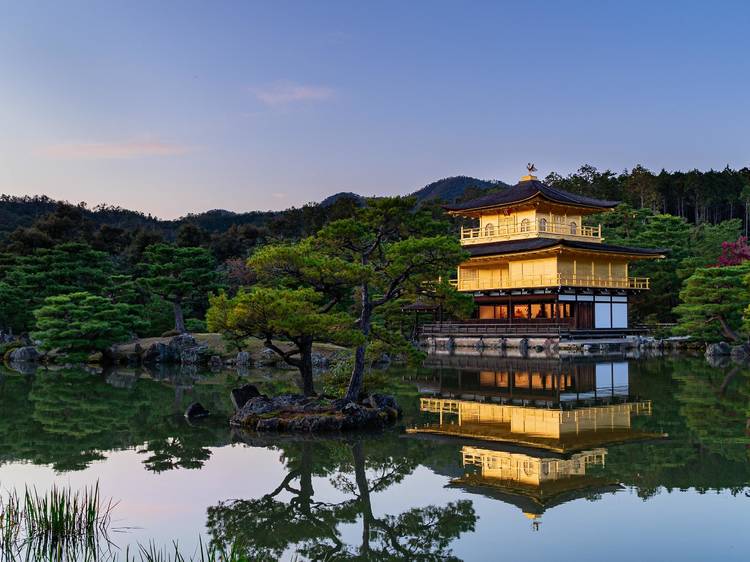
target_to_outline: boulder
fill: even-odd
[[[402,410],[393,396],[375,393],[370,395],[362,402],[366,405],[375,409],[391,409],[397,412],[399,418],[402,414]]]
[[[151,345],[144,353],[142,359],[144,363],[170,363],[175,364],[179,363],[188,365],[202,363],[208,359],[209,350],[207,345],[198,343],[192,335],[188,334],[181,334],[170,339],[169,343],[158,342]]]
[[[327,356],[317,352],[313,352],[311,355],[311,359],[313,368],[323,370],[330,368],[330,361]]]
[[[261,396],[261,394],[257,388],[257,387],[251,384],[246,384],[246,385],[231,390],[230,397],[235,410],[236,411],[240,410],[251,398],[255,398]]]
[[[209,368],[213,370],[218,370],[222,369],[224,365],[221,357],[216,355],[214,355],[210,357],[208,364]]]
[[[237,366],[242,366],[244,367],[250,365],[252,360],[250,353],[245,351],[242,351],[237,354],[235,362]]]
[[[8,358],[10,362],[35,362],[39,360],[40,354],[34,346],[22,346],[9,351]]]
[[[275,366],[280,360],[279,356],[272,350],[268,348],[264,348],[259,354],[258,363],[261,366]]]
[[[9,369],[15,372],[25,375],[32,375],[36,373],[40,365],[36,362],[24,361],[13,361],[7,365]]]
[[[748,356],[748,347],[741,345],[731,346],[730,356],[731,354],[732,359],[741,361],[746,359]]]
[[[706,346],[705,354],[707,357],[728,356],[731,354],[731,346],[726,342],[720,342],[718,343],[711,343]]]
[[[194,419],[203,418],[209,416],[210,412],[198,402],[193,402],[195,403],[190,404],[186,410],[184,415],[186,419],[190,420]]]
[[[150,345],[142,355],[142,362],[149,364],[158,363],[177,362],[174,358],[170,356],[169,347],[164,343],[158,342]]]

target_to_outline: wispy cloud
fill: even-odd
[[[180,155],[190,151],[189,147],[177,144],[165,142],[158,140],[135,140],[133,141],[98,142],[72,142],[56,144],[43,147],[40,152],[48,157],[64,159],[128,159],[145,157],[166,156]]]
[[[310,85],[304,85],[285,83],[281,83],[259,88],[251,88],[251,91],[259,101],[269,106],[280,106],[300,102],[324,101],[329,100],[335,97],[335,91],[331,88],[322,86]]]

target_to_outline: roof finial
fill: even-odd
[[[537,177],[533,175],[533,172],[537,171],[537,169],[534,164],[534,163],[529,162],[526,167],[528,171],[528,175],[523,176],[520,181],[528,181],[535,180],[538,178]]]

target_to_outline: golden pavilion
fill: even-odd
[[[456,284],[459,291],[473,293],[477,305],[476,316],[478,320],[511,323],[530,321],[562,324],[577,330],[628,329],[628,299],[633,293],[649,289],[649,279],[629,276],[628,265],[633,260],[662,258],[663,251],[605,244],[601,226],[584,226],[586,216],[613,210],[620,202],[595,199],[548,186],[531,173],[536,169],[529,164],[529,172],[515,186],[462,203],[444,207],[450,215],[472,219],[477,226],[461,229],[461,243],[471,256],[459,266]]]

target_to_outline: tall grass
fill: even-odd
[[[81,556],[82,551],[91,552],[98,560],[98,554],[102,547],[110,544],[106,535],[111,523],[111,515],[114,505],[111,500],[102,501],[98,484],[80,491],[53,486],[48,492],[41,494],[35,489],[26,487],[22,495],[13,490],[0,498],[0,559],[17,560],[22,558],[28,560],[70,560],[87,559]]]
[[[0,562],[180,562],[249,562],[248,558],[240,554],[234,546],[227,549],[204,545],[202,539],[193,555],[184,555],[176,542],[167,548],[158,547],[154,542],[137,546],[134,553],[128,549],[121,553],[108,537],[111,525],[112,512],[116,505],[110,500],[102,500],[98,484],[78,492],[67,488],[53,487],[42,495],[35,489],[25,488],[23,494],[13,491],[0,495]]]
[[[153,542],[146,546],[142,545],[138,547],[139,553],[135,556],[130,556],[129,552],[126,552],[124,562],[249,562],[248,558],[240,554],[234,546],[228,550],[204,545],[201,538],[199,541],[199,545],[195,554],[187,558],[181,553],[178,545],[175,541],[170,549],[162,548],[157,547]]]

